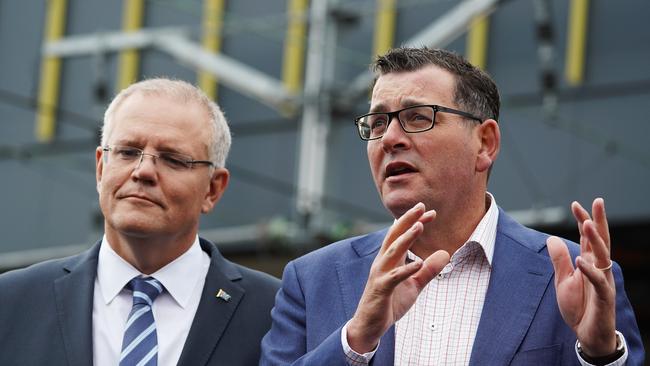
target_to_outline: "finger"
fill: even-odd
[[[595,265],[599,268],[604,268],[610,265],[610,255],[609,250],[607,246],[600,235],[593,221],[591,220],[587,220],[583,223],[586,236],[591,244],[592,250],[594,257],[594,261]]]
[[[579,229],[581,228],[581,224],[586,220],[590,218],[588,211],[584,209],[584,208],[579,202],[575,201],[571,203],[571,210],[573,214],[574,217],[579,225]]]
[[[434,253],[424,260],[422,267],[413,277],[418,287],[418,290],[422,290],[437,274],[441,272],[444,267],[449,263],[450,259],[449,253],[443,250],[439,250]]]
[[[576,220],[578,227],[578,229],[581,236],[583,232],[582,229],[582,224],[585,220],[590,218],[589,214],[577,201],[573,201],[571,205],[571,210],[573,215]]]
[[[395,239],[401,235],[411,227],[423,214],[425,210],[425,207],[423,203],[419,202],[410,209],[405,213],[392,225],[387,234],[380,250],[380,255],[384,253],[392,244],[395,240]]]
[[[423,265],[423,261],[415,261],[405,265],[399,266],[393,269],[386,274],[385,279],[386,281],[384,286],[384,290],[388,292],[392,291],[395,287],[418,271]]]
[[[424,224],[431,222],[434,220],[437,214],[435,210],[428,210],[430,211],[426,211],[418,220],[420,222]]]
[[[555,236],[552,236],[547,239],[547,246],[555,272],[555,284],[562,282],[573,274],[574,270],[567,246],[561,239]]]
[[[411,246],[415,240],[423,231],[423,224],[419,222],[415,222],[411,228],[397,238],[386,250],[380,260],[379,267],[384,270],[403,264],[406,252]]]
[[[605,243],[609,251],[611,246],[610,236],[606,214],[605,209],[604,199],[600,198],[596,198],[593,203],[592,207],[592,211],[593,219],[599,234]]]
[[[581,254],[586,254],[591,251],[590,244],[587,239],[584,233],[584,221],[590,219],[589,213],[575,200],[571,205],[571,210],[575,219],[576,219],[580,236]]]
[[[600,270],[596,268],[590,263],[585,260],[581,257],[576,257],[576,265],[592,285],[599,299],[610,302],[612,301],[615,293],[615,288],[613,283],[611,284],[607,279],[606,272]],[[607,272],[611,273],[611,268]]]

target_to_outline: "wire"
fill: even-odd
[[[298,188],[292,183],[286,182],[264,174],[229,163],[226,167],[233,173],[232,177],[236,179],[239,178],[246,182],[286,196],[295,197]],[[324,207],[332,209],[336,209],[347,212],[355,212],[368,218],[377,220],[378,219],[384,220],[386,216],[385,212],[380,212],[352,203],[347,200],[325,194],[322,197],[322,202]]]
[[[98,132],[99,128],[97,124],[97,119],[79,113],[64,109],[59,106],[55,106],[54,110],[57,115],[63,118],[61,122],[93,132],[95,134]],[[26,96],[4,89],[0,89],[0,102],[23,109],[35,112],[39,107],[46,106],[38,101],[36,98],[30,96]]]

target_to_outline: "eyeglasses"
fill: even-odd
[[[408,133],[417,133],[426,131],[432,129],[435,123],[436,112],[441,112],[459,115],[483,123],[481,119],[469,113],[462,111],[437,105],[418,105],[391,112],[385,112],[369,113],[355,118],[355,124],[357,127],[360,138],[367,141],[381,138],[385,133],[393,118],[397,118],[403,130]]]
[[[196,164],[204,164],[214,167],[215,165],[213,162],[205,160],[195,160],[190,156],[181,153],[167,152],[145,153],[144,150],[135,147],[119,145],[103,146],[102,151],[109,153],[104,155],[111,164],[115,164],[119,166],[127,166],[137,161],[137,167],[141,164],[145,155],[152,157],[155,163],[158,159],[162,166],[171,170],[180,171],[191,169]]]

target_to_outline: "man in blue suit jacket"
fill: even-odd
[[[77,256],[38,264],[0,276],[0,365],[162,365],[256,365],[259,360],[261,338],[270,326],[270,310],[280,282],[271,276],[239,266],[224,259],[213,244],[198,237],[199,218],[214,208],[227,186],[229,176],[225,163],[231,140],[228,125],[218,106],[196,87],[178,80],[150,79],[132,85],[118,94],[106,111],[102,133],[102,145],[96,150],[96,172],[100,206],[105,219],[105,235],[94,247]],[[157,298],[137,285],[145,281],[158,289]]]
[[[487,181],[500,147],[498,90],[489,76],[453,53],[425,48],[400,48],[379,57],[373,67],[377,73],[369,113],[355,119],[360,137],[366,141],[371,172],[384,205],[396,219],[390,229],[335,243],[289,263],[285,269],[282,287],[276,298],[272,328],[263,339],[261,365],[405,365],[462,364],[481,365],[641,365],[645,356],[635,318],[624,290],[620,267],[610,260],[610,241],[603,199],[594,200],[591,215],[577,203],[571,205],[582,238],[579,245],[523,227],[498,208],[494,197],[487,192]],[[453,320],[436,318],[437,314],[450,314],[459,308],[462,314]],[[442,287],[450,277],[456,282]]]

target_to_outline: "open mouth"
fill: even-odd
[[[388,178],[403,175],[405,174],[417,172],[417,169],[411,165],[407,163],[401,162],[395,162],[387,165],[385,172],[385,177]]]

